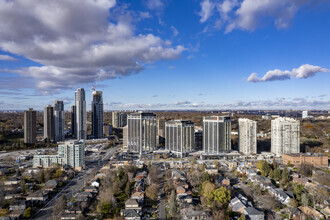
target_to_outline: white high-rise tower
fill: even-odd
[[[285,153],[299,153],[300,151],[300,122],[291,118],[284,118],[280,117],[271,121],[271,152],[273,153],[277,156],[281,156]]]
[[[87,116],[86,107],[85,92],[83,88],[80,88],[76,90],[75,95],[76,116],[76,133],[75,137],[79,140],[83,139],[87,139]]]
[[[244,118],[240,118],[238,121],[239,125],[239,140],[238,138],[239,144],[239,152],[241,152],[248,155],[251,154],[256,154],[257,152],[257,125],[256,121]]]

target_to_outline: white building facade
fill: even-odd
[[[238,131],[239,139],[238,137],[239,152],[248,155],[257,153],[257,125],[256,121],[244,118],[240,118],[238,121],[239,126],[238,127]]]
[[[87,116],[86,107],[85,92],[83,88],[80,88],[76,90],[75,95],[76,116],[76,126],[75,130],[76,132],[75,137],[79,140],[83,139],[83,140],[87,139]]]
[[[33,159],[33,167],[44,167],[44,168],[56,166],[56,165],[67,166],[76,169],[82,169],[85,163],[85,145],[84,141],[80,141],[72,140],[73,141],[68,141],[60,143],[59,142],[58,149],[58,154],[56,155],[35,155]]]
[[[300,122],[291,118],[284,118],[280,117],[271,121],[271,152],[278,156],[278,157],[288,153],[299,153],[300,151]]]

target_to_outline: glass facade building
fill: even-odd
[[[205,154],[218,154],[227,152],[231,150],[231,124],[230,117],[218,116],[205,116],[207,117],[203,117],[203,150]]]

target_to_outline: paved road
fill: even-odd
[[[56,203],[57,199],[61,197],[64,194],[68,199],[75,196],[78,192],[80,192],[87,182],[96,175],[97,171],[101,168],[102,164],[104,163],[117,151],[118,147],[114,147],[109,149],[107,153],[102,157],[101,161],[100,166],[97,164],[95,164],[87,170],[83,170],[80,175],[78,175],[74,178],[52,199],[41,209],[34,215],[33,219],[42,220],[51,218],[53,214],[53,208]]]

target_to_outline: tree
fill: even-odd
[[[269,175],[268,173],[269,178],[274,179],[274,171],[272,170],[270,170]]]
[[[169,213],[172,218],[174,218],[178,216],[177,206],[176,199],[175,191],[173,190],[172,190],[169,200]]]
[[[301,197],[302,195],[305,191],[305,189],[303,185],[299,184],[295,184],[293,187],[293,192],[297,200],[297,201],[301,201]]]
[[[147,188],[146,192],[146,196],[153,200],[157,199],[158,195],[159,188],[157,183],[156,185],[155,183],[151,185]]]
[[[301,202],[303,206],[308,206],[309,202],[309,201],[308,197],[306,193],[303,193],[301,196]]]
[[[128,181],[127,180],[125,189],[125,193],[129,198],[130,194],[130,190],[131,192],[130,187],[130,182]]]
[[[264,175],[265,177],[268,176],[269,173],[271,169],[269,164],[265,161],[262,165],[261,173],[263,177]]]
[[[298,202],[294,199],[292,197],[288,203],[289,215],[290,213],[289,217],[291,220],[291,217],[295,209],[297,208],[298,204]]]
[[[269,173],[271,169],[270,170],[270,166],[265,160],[261,160],[259,161],[258,161],[256,166],[258,170],[259,169],[260,171],[262,176],[267,176]]]
[[[312,165],[306,164],[303,163],[298,169],[298,173],[304,176],[308,177],[312,176],[313,171],[314,167]]]
[[[210,204],[211,203],[213,199],[213,195],[215,187],[215,185],[209,181],[205,181],[204,183],[203,181],[202,188],[202,194],[206,199],[208,204]]]
[[[106,217],[110,212],[112,207],[112,203],[108,201],[106,201],[102,200],[104,201],[99,202],[96,208],[96,212],[100,214],[102,218]]]
[[[220,203],[220,207],[227,207],[229,200],[231,199],[229,190],[225,189],[227,188],[221,187],[217,189],[213,192],[213,198],[217,205],[218,207]]]
[[[282,175],[281,171],[279,167],[278,167],[274,170],[274,174],[272,175],[274,175],[274,179],[275,181],[279,181],[281,179]]]
[[[28,219],[32,217],[32,211],[31,207],[29,207],[24,211],[23,216],[24,218]]]
[[[246,218],[244,214],[240,214],[242,215],[237,219],[240,220],[246,220]]]
[[[285,183],[289,182],[290,178],[289,171],[287,167],[284,167],[282,174],[282,181]]]

